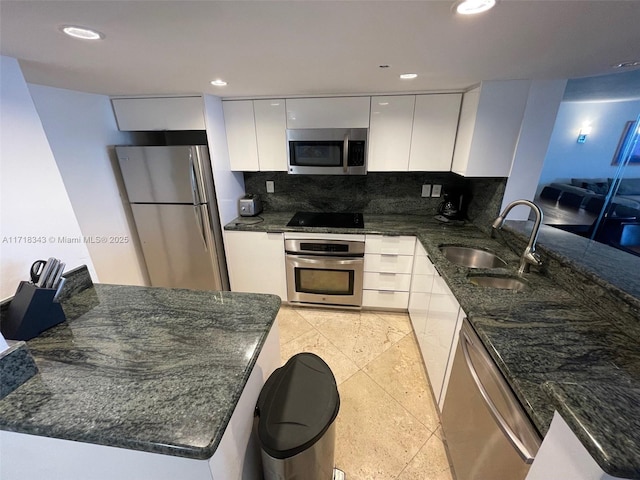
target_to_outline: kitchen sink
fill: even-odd
[[[439,247],[445,258],[456,265],[472,268],[499,268],[507,266],[506,262],[496,255],[488,251],[475,248],[447,245],[444,245]]]
[[[517,278],[504,276],[491,276],[476,275],[468,277],[470,282],[476,286],[510,290],[517,291],[521,291],[525,289],[527,285],[523,280]]]

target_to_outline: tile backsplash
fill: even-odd
[[[470,219],[482,221],[496,217],[502,200],[506,178],[465,178],[449,172],[437,173],[422,172],[400,173],[373,172],[363,176],[290,175],[285,172],[244,172],[245,192],[260,195],[265,211],[319,211],[324,212],[335,211],[340,212],[353,211],[374,214],[436,214],[443,197],[433,197],[425,198],[421,197],[423,184],[442,185],[443,194],[454,189],[467,191],[469,200],[468,214]],[[266,193],[266,181],[273,181],[275,186],[274,193]]]

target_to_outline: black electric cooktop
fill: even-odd
[[[292,218],[286,226],[327,227],[338,228],[364,228],[363,213],[328,213],[306,212],[297,212]]]

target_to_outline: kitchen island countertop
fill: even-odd
[[[267,295],[97,284],[69,298],[63,305],[69,320],[26,342],[40,372],[0,401],[0,429],[15,432],[196,459],[209,459],[215,452],[279,310],[280,298]]]
[[[640,335],[639,300],[600,278],[596,272],[580,272],[599,283],[586,291],[573,272],[577,262],[570,262],[571,238],[563,237],[563,251],[559,254],[544,247],[545,232],[555,239],[555,229],[541,233],[539,245],[548,270],[526,274],[527,289],[523,292],[476,287],[468,281],[469,269],[449,263],[437,248],[444,243],[488,249],[508,262],[507,269],[477,269],[477,273],[516,275],[521,251],[510,244],[509,237],[495,239],[471,224],[460,225],[442,224],[431,217],[411,215],[364,215],[365,229],[340,229],[285,226],[294,212],[263,213],[264,222],[249,225],[254,219],[237,219],[226,226],[225,230],[402,235],[415,235],[425,248],[527,412],[543,436],[550,426],[554,410],[558,411],[602,469],[610,475],[640,480],[640,425],[637,420],[640,385],[640,351],[637,340]],[[619,308],[604,309],[598,298],[613,295],[629,301],[620,303]],[[640,258],[629,258],[621,263],[619,271],[637,272],[634,268]],[[517,222],[510,229],[523,237],[529,232],[527,222]],[[581,243],[574,247],[578,256],[585,246]]]

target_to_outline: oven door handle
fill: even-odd
[[[316,256],[309,256],[295,255],[287,254],[287,259],[294,261],[298,261],[302,263],[324,267],[328,265],[337,265],[346,266],[363,263],[363,257],[338,257]]]

